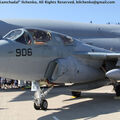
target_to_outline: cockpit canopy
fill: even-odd
[[[34,44],[43,44],[51,40],[51,33],[46,31],[33,29],[27,29],[27,30],[31,35],[34,41]]]
[[[52,41],[52,32],[50,32],[46,30],[33,29],[27,28],[29,29],[20,28],[22,29],[16,29],[11,31],[2,38],[11,40],[27,45],[34,44],[39,45],[43,45],[50,41],[51,39]],[[55,37],[56,40],[59,39],[65,44],[63,45],[70,45],[73,41],[74,40],[70,37],[60,34],[58,34],[56,39]]]
[[[13,30],[11,31],[2,38],[6,39],[15,40],[15,41],[25,44],[32,44],[32,39],[34,42],[34,44],[41,44],[49,41],[50,39],[51,41],[51,34],[48,32],[43,30],[31,29],[15,29],[17,30]]]

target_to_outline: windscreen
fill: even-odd
[[[6,39],[15,40],[16,39],[22,34],[22,30],[15,30],[10,32],[2,38]]]

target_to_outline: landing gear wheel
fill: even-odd
[[[42,110],[47,110],[48,106],[48,103],[45,99],[45,98],[50,91],[51,91],[54,86],[53,85],[45,91],[41,90],[40,86],[39,81],[36,81],[36,83],[35,81],[33,85],[36,87],[36,92],[34,94],[34,108],[37,110],[41,109]]]
[[[43,100],[40,107],[41,107],[42,110],[47,110],[48,106],[48,104],[47,100]]]
[[[81,96],[81,92],[72,91],[72,95],[76,97],[80,97]]]
[[[118,85],[116,86],[115,87],[116,96],[120,96],[120,85]]]
[[[34,102],[34,107],[36,110],[40,110],[40,106],[37,106]]]

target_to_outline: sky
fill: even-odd
[[[3,19],[40,19],[45,20],[43,19],[52,20],[57,20],[64,21],[81,22],[88,23],[91,21],[94,23],[101,24],[108,23],[106,22],[116,23],[120,22],[120,0],[114,0],[115,2],[115,4],[102,4],[96,5],[92,4],[71,4],[73,5],[67,4],[55,4],[51,5],[47,4],[10,4],[0,4],[0,17],[1,21]]]

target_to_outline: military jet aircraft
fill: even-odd
[[[120,96],[120,87],[118,79],[114,79],[113,74],[119,71],[119,61],[120,53],[113,52],[109,50],[91,45],[84,43],[77,39],[67,35],[48,30],[37,28],[18,28],[20,29],[15,29],[6,34],[0,41],[0,76],[7,78],[25,80],[33,81],[32,89],[36,91],[34,97],[34,107],[37,111],[39,109],[46,110],[48,107],[48,103],[46,99],[48,92],[52,89],[55,84],[68,83],[72,83],[71,88],[73,96],[80,96],[80,90],[87,90],[97,88],[106,85],[110,83],[113,84],[117,96]],[[45,81],[52,86],[46,91],[41,90],[40,85],[40,81]]]

